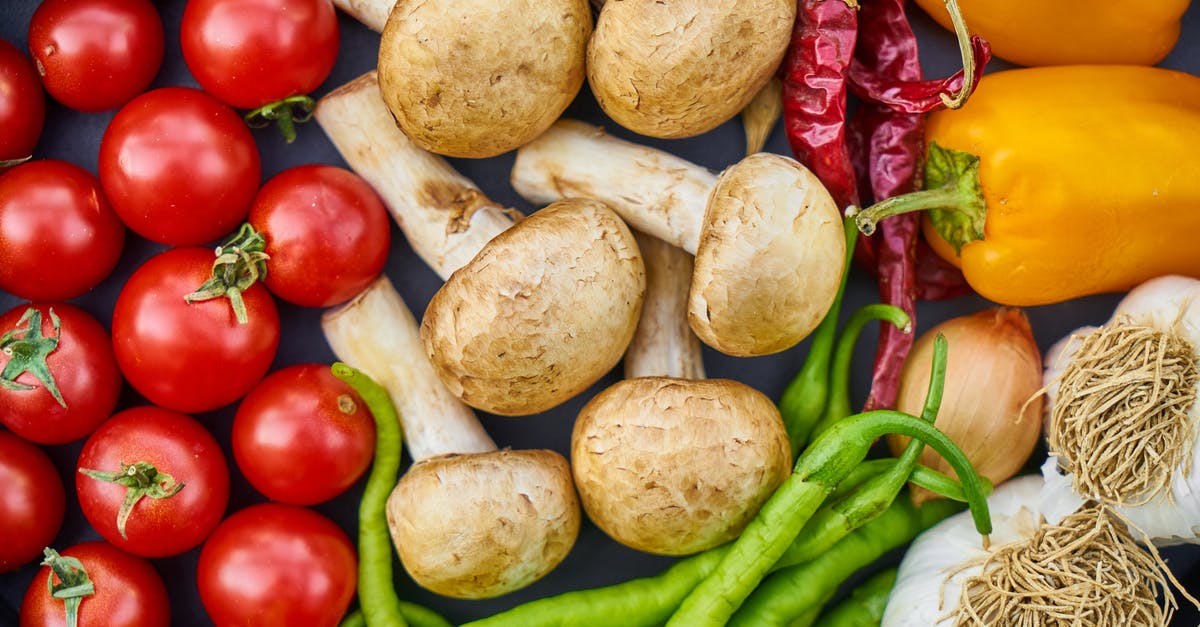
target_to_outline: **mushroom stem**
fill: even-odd
[[[718,178],[707,169],[662,151],[628,142],[606,134],[602,129],[574,120],[561,119],[537,139],[519,149],[511,177],[514,188],[531,202],[544,204],[565,197],[586,197],[603,201],[615,210],[634,228],[695,254],[698,247],[705,204]]]
[[[335,6],[376,32],[382,32],[392,8],[397,0],[332,0]]]
[[[415,461],[447,453],[476,453],[493,451],[497,448],[471,410],[445,388],[425,354],[416,320],[386,275],[383,275],[353,300],[340,308],[327,312],[322,318],[322,327],[326,338],[338,359],[364,372],[387,390],[397,408],[408,449]]]
[[[705,377],[700,340],[691,329],[687,319],[688,297],[693,267],[693,256],[661,240],[638,232],[634,232],[646,269],[646,288],[642,311],[633,339],[626,351],[624,359],[625,378],[664,376],[686,379],[701,379]]]
[[[491,201],[471,181],[454,170],[445,160],[422,149],[412,143],[396,125],[380,94],[377,72],[372,71],[331,92],[319,101],[314,116],[347,163],[378,192],[416,253],[444,280],[457,269],[465,265],[495,236],[513,225],[516,212]]]

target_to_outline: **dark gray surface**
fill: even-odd
[[[607,584],[656,573],[672,560],[644,554],[617,545],[586,521],[570,557],[545,579],[521,591],[494,600],[464,601],[442,598],[417,588],[397,565],[397,586],[402,597],[436,608],[455,623],[488,615],[522,602],[568,590]],[[636,137],[604,119],[586,87],[566,115],[605,125],[615,133],[662,148],[714,169],[724,168],[742,156],[744,138],[736,120],[700,137],[669,142]],[[567,454],[573,416],[594,393],[617,380],[615,371],[578,398],[545,414],[520,418],[482,417],[499,446],[551,448]],[[85,114],[68,110],[52,101],[48,101],[47,125],[34,156],[69,160],[95,172],[100,138],[113,113]],[[742,380],[776,399],[797,370],[807,350],[807,343],[782,354],[752,359],[736,359],[705,349],[708,376]],[[299,127],[299,140],[287,146],[271,128],[254,131],[262,154],[264,179],[286,168],[311,162],[346,166],[315,123]],[[274,367],[306,362],[329,362],[334,358],[319,330],[320,310],[299,308],[281,302],[282,341]],[[1043,349],[1075,327],[1104,321],[1119,297],[1112,294],[1027,310],[1036,336]],[[170,590],[174,625],[210,625],[198,600],[194,579],[198,549],[173,558],[152,560]],[[421,312],[439,284],[438,278],[417,258],[393,226],[393,246],[386,270],[414,312]],[[341,53],[331,76],[315,95],[319,96],[374,67],[379,36],[348,17],[341,16]],[[124,278],[143,261],[164,248],[131,235],[115,273],[92,292],[73,301],[109,326],[113,304]],[[99,537],[84,521],[74,494],[74,463],[82,444],[46,447],[64,477],[68,496],[67,519],[54,544],[59,548]],[[913,6],[909,9],[921,42],[922,60],[928,76],[940,76],[955,71],[959,63],[955,40]],[[527,211],[531,209],[508,184],[512,155],[485,160],[451,160],[495,200]],[[154,86],[196,85],[182,60],[178,31],[184,1],[166,0],[158,3],[166,29],[166,58]],[[1163,66],[1200,72],[1200,9],[1190,9],[1179,44]],[[28,22],[37,3],[32,0],[0,0],[0,36],[24,49]],[[0,625],[15,623],[17,607],[36,570],[32,566],[0,576]],[[918,332],[947,318],[985,308],[989,304],[976,296],[942,303],[919,303]],[[361,484],[338,499],[315,507],[353,535]],[[1186,548],[1166,552],[1177,574],[1194,593],[1200,590],[1200,549]],[[857,403],[865,398],[874,348],[874,330],[869,330],[858,349],[852,385]],[[227,452],[233,479],[229,513],[265,499],[246,483]],[[234,407],[197,416],[228,450]],[[857,270],[847,291],[847,311],[876,300],[875,285]],[[781,130],[777,127],[768,144],[768,151],[790,154]],[[1185,607],[1175,625],[1200,625],[1200,614]],[[145,401],[127,387],[121,407],[140,405]],[[0,312],[21,302],[0,291]],[[999,61],[991,69],[1006,67]]]

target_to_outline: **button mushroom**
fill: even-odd
[[[641,376],[617,383],[593,398],[578,415],[573,432],[571,454],[574,476],[584,508],[594,523],[617,541],[643,551],[671,555],[690,554],[734,539],[791,470],[791,452],[779,412],[766,397],[748,386],[732,380],[704,380],[699,344],[686,322],[686,293],[691,274],[691,255],[658,240],[644,236],[638,240],[646,260],[647,294],[637,338],[626,353],[626,373]]]
[[[701,167],[665,153],[608,136],[600,129],[575,121],[561,120],[535,141],[519,149],[512,174],[512,184],[525,198],[542,203],[561,197],[591,197],[607,203],[634,227],[695,254],[695,268],[689,294],[689,322],[700,339],[715,349],[736,356],[756,356],[782,351],[798,343],[816,327],[834,301],[843,269],[845,245],[840,214],[829,193],[812,173],[791,158],[765,153],[750,155],[716,177]]]
[[[588,0],[398,0],[389,15],[380,40],[378,64],[383,97],[402,130],[420,146],[435,153],[459,157],[491,157],[513,149],[536,137],[557,119],[575,97],[584,79],[585,48],[593,26]]]
[[[415,462],[396,485],[387,503],[388,524],[403,566],[417,583],[439,594],[463,598],[490,598],[524,587],[552,570],[570,552],[578,533],[580,521],[579,505],[566,460],[551,450],[499,451],[472,413],[442,386],[423,352],[416,321],[385,275],[344,307],[326,313],[321,322],[326,337],[338,358],[369,375],[387,389],[399,412],[406,444]]]
[[[792,0],[625,0],[603,4],[587,52],[588,83],[604,111],[621,125],[640,134],[664,138],[688,137],[708,131],[739,113],[771,77],[782,60],[791,37],[797,4]]]
[[[616,365],[633,332],[642,301],[644,273],[635,240],[617,215],[597,201],[573,201],[546,208],[512,228],[511,212],[500,208],[441,159],[415,146],[392,124],[371,73],[324,97],[314,115],[352,168],[378,189],[414,249],[447,281],[428,306],[421,329],[427,351],[447,387],[469,405],[497,414],[522,415],[546,410],[577,394]]]

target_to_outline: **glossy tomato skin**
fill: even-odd
[[[35,160],[16,166],[0,177],[0,289],[26,299],[63,300],[81,296],[110,275],[121,254],[125,239],[125,228],[107,200],[96,177],[86,170],[69,162],[54,160]]]
[[[248,394],[239,407],[233,423],[232,436],[233,453],[239,468],[253,487],[272,500],[295,505],[312,505],[338,496],[359,479],[369,466],[374,452],[375,434],[372,416],[360,397],[344,382],[333,376],[327,364],[300,364],[284,368],[269,375]]]
[[[182,87],[165,87],[148,92],[127,103],[111,121],[102,138],[99,155],[99,178],[115,211],[132,230],[152,241],[175,246],[196,245],[211,242],[231,232],[245,219],[261,178],[261,162],[256,143],[238,113],[200,90]]]
[[[45,98],[35,70],[31,62],[18,48],[7,41],[0,39],[0,161],[20,159],[30,156],[37,143],[44,125],[45,111]]]
[[[52,97],[69,108],[87,112],[104,111],[118,107],[146,89],[155,77],[163,60],[164,36],[161,19],[149,0],[46,0],[39,5],[30,22],[28,40],[30,51],[38,66],[42,82]]]
[[[327,165],[303,165],[286,170],[271,178],[256,195],[248,220],[266,239],[269,256],[266,286],[280,298],[297,305],[312,307],[327,307],[347,301],[367,287],[384,268],[390,244],[390,219],[383,202],[368,183],[349,170]]]
[[[105,627],[167,627],[170,623],[170,607],[164,583],[152,565],[147,561],[124,552],[103,541],[93,541],[76,545],[60,552],[62,556],[78,558],[95,588],[94,594],[84,597],[79,605],[78,626],[101,625]],[[66,627],[64,601],[53,598],[47,588],[47,580],[51,573],[49,567],[43,566],[34,577],[26,591],[21,608],[20,627]]]
[[[339,43],[339,34],[336,14],[331,0],[189,0],[182,17],[181,42],[185,63],[202,88],[225,103],[238,108],[253,109],[291,96],[308,94],[319,86],[329,74],[336,59]]]
[[[267,373],[279,344],[280,326],[278,310],[268,290],[257,283],[243,293],[249,322],[239,325],[228,298],[189,303],[183,299],[210,277],[214,251],[202,248],[174,248],[149,259],[131,275],[118,296],[113,315],[113,342],[119,368],[133,387],[154,404],[185,413],[197,413],[216,409],[240,399]]]
[[[54,312],[62,323],[57,347],[46,357],[46,363],[66,407],[61,405],[34,374],[25,371],[15,379],[17,383],[34,387],[27,390],[0,389],[0,423],[24,439],[43,444],[61,444],[77,440],[90,434],[111,415],[119,399],[122,383],[108,331],[87,312],[71,304],[42,302],[17,306],[0,316],[0,335],[27,324],[17,324],[28,309],[33,308],[41,313],[43,337],[52,337],[54,332],[50,311]],[[12,357],[0,351],[0,371]]]
[[[8,432],[0,431],[0,537],[5,539],[0,545],[0,573],[14,570],[40,557],[44,547],[52,543],[62,524],[65,510],[65,496],[61,478],[49,457],[40,449]]]
[[[126,492],[124,487],[77,472],[75,477],[76,489],[83,513],[94,529],[111,544],[130,553],[145,557],[162,557],[176,555],[199,545],[220,522],[228,502],[230,480],[226,460],[217,442],[201,424],[189,416],[152,406],[144,406],[119,412],[103,425],[84,443],[76,468],[118,473],[123,465],[144,461],[186,486],[172,496],[164,498],[144,497],[134,505],[125,527],[127,538],[122,538],[117,525],[117,516]]]
[[[209,616],[218,627],[237,625],[248,626],[303,625],[307,627],[335,627],[346,610],[355,592],[357,576],[357,561],[354,549],[345,533],[329,519],[307,508],[273,503],[250,506],[230,516],[213,533],[201,551],[197,571],[197,582],[201,600]]]

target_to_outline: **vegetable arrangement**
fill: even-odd
[[[1195,357],[1189,320],[1195,279],[1186,244],[1193,76],[1158,68],[1084,66],[984,72],[992,48],[970,23],[986,3],[945,1],[952,38],[897,0],[798,2],[418,2],[383,0],[188,0],[154,6],[142,0],[49,1],[1,8],[0,99],[0,148],[0,382],[0,537],[19,537],[0,552],[0,620],[25,624],[168,623],[434,625],[471,620],[484,625],[639,625],[1046,624],[1063,615],[1082,625],[1191,621],[1187,553],[1159,554],[1152,543],[1195,542]],[[1107,324],[1066,337],[1040,360],[1039,342],[1096,305],[1011,309],[1134,288]],[[946,79],[924,79],[913,24],[924,40],[957,45],[963,69]],[[124,47],[71,32],[69,10],[131,23]],[[1049,455],[1040,478],[1009,479],[1036,466],[1043,410]],[[1025,246],[1020,264],[980,266],[1013,241]],[[1068,211],[1109,199],[1120,205],[1094,221]],[[1166,35],[1182,7],[1174,3],[1146,27]],[[873,321],[881,321],[869,394],[865,367]],[[1022,217],[1043,199],[1065,199],[1059,214]],[[1007,307],[969,300],[917,308],[974,291]],[[636,565],[634,549],[679,558]],[[897,573],[893,552],[922,534]],[[1022,48],[1050,50],[1029,28]],[[963,198],[976,213],[964,219],[949,206]],[[249,129],[276,120],[286,137]],[[335,5],[380,34],[335,17]],[[1178,228],[1163,229],[1149,211],[1171,216]],[[585,79],[596,101],[576,97]],[[919,571],[933,561],[959,570]],[[598,552],[618,566],[596,569]],[[1114,111],[1130,129],[1112,131]]]

